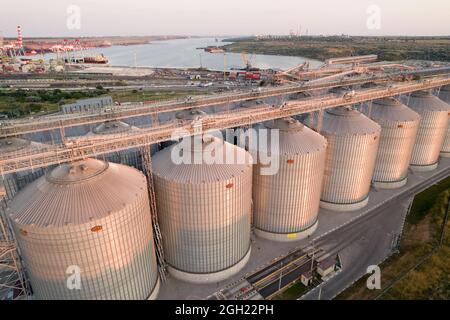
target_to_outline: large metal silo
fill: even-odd
[[[420,117],[417,113],[410,109],[394,98],[384,98],[373,102],[371,108],[369,117],[382,127],[376,164],[373,177],[373,183],[375,187],[391,189],[400,187],[406,184],[409,166],[419,126]]]
[[[321,207],[332,210],[341,211],[347,211],[356,210],[365,206],[368,202],[369,193],[378,149],[381,127],[358,111],[349,107],[340,107],[328,110],[324,113],[323,122],[321,133],[328,141],[327,155],[321,201]]]
[[[49,146],[33,141],[15,137],[9,137],[0,139],[0,153],[6,157],[18,157],[38,151],[38,150]],[[3,182],[5,189],[7,199],[11,199],[14,195],[28,184],[44,174],[44,169],[40,168],[38,169],[21,171],[5,175],[3,178]]]
[[[185,109],[177,112],[176,113],[174,117],[176,121],[185,121],[190,122],[197,121],[206,116],[208,114],[200,109]],[[170,147],[170,146],[175,144],[179,139],[175,139],[177,140],[171,140],[165,141],[161,143],[161,148],[165,148]]]
[[[103,139],[107,136],[113,138],[119,138],[122,136],[128,134],[137,133],[141,130],[139,128],[122,121],[115,120],[113,121],[108,121],[100,124],[93,128],[86,136],[92,139],[97,139],[95,138]],[[135,148],[126,150],[112,153],[98,157],[100,159],[111,162],[128,165],[137,168],[141,168],[140,150]],[[158,151],[158,147],[156,144],[152,144],[150,149],[152,155]]]
[[[75,163],[58,166],[44,176],[30,184],[12,200],[7,212],[12,224],[31,284],[36,299],[154,299],[159,291],[158,271],[154,249],[151,218],[146,178],[137,169],[93,159],[86,159]]]
[[[413,170],[420,171],[428,171],[437,169],[440,152],[443,145],[449,124],[450,106],[438,98],[427,91],[419,91],[411,94],[409,99],[408,106],[419,114],[421,118],[419,129],[411,160],[410,166]]]
[[[293,241],[302,239],[313,233],[318,225],[318,214],[325,163],[327,142],[325,138],[292,118],[286,118],[265,123],[264,130],[268,130],[267,134],[269,147],[265,150],[259,149],[259,153],[264,153],[262,158],[266,159],[270,152],[270,159],[273,169],[279,169],[275,172],[262,172],[262,167],[268,168],[267,162],[261,163],[260,156],[253,170],[253,209],[254,215],[253,222],[256,234],[261,237],[272,240],[281,241]],[[275,139],[274,130],[278,130],[279,139]],[[271,152],[272,145],[275,152]],[[277,165],[272,164],[276,161]]]
[[[450,125],[449,125],[443,145],[440,155],[443,157],[450,157]],[[439,92],[439,98],[443,101],[450,105],[450,84],[446,86],[442,87]]]
[[[190,159],[182,162],[174,159],[173,155],[180,153],[179,149],[186,140],[158,152],[153,158],[153,171],[160,229],[161,229],[164,250],[169,272],[175,277],[188,282],[201,283],[217,282],[230,277],[244,267],[250,256],[251,213],[252,189],[252,157],[245,150],[213,137],[203,138],[196,136],[194,146],[183,149],[183,155]],[[206,161],[202,158],[212,154],[218,157],[217,161]],[[228,157],[234,155],[242,160],[238,162]],[[223,162],[223,155],[227,155],[229,162]]]

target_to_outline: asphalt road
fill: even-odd
[[[404,220],[408,209],[411,197],[450,175],[450,168],[447,169],[430,179],[421,183],[399,195],[387,201],[364,216],[346,226],[331,233],[320,239],[323,249],[331,253],[339,251],[343,266],[342,272],[320,286],[323,288],[317,288],[302,297],[302,299],[309,300],[314,300],[319,298],[319,290],[321,299],[332,299],[360,278],[366,274],[368,266],[380,264],[395,248],[394,244],[397,237],[401,234]],[[348,242],[350,233],[352,241]],[[351,230],[347,227],[351,225]],[[347,245],[341,245],[347,242]]]
[[[432,177],[413,186],[401,193],[384,200],[371,210],[358,216],[339,227],[314,239],[309,246],[293,251],[284,256],[277,259],[270,264],[246,276],[227,289],[230,294],[222,295],[228,299],[245,299],[249,297],[253,297],[252,292],[259,294],[263,298],[270,298],[283,288],[299,278],[301,274],[311,268],[311,253],[315,251],[315,260],[325,256],[340,254],[343,270],[334,277],[315,288],[301,298],[308,300],[320,299],[332,299],[343,290],[365,274],[368,266],[378,264],[384,259],[395,249],[396,241],[401,233],[405,217],[412,197],[450,175],[450,166]]]

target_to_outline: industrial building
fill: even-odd
[[[71,113],[78,113],[84,111],[98,111],[106,107],[111,106],[114,104],[112,97],[108,96],[103,97],[98,97],[78,100],[74,103],[67,104],[61,105],[60,110],[61,112],[66,114]]]
[[[306,237],[314,232],[318,225],[318,217],[320,197],[324,172],[327,143],[325,138],[292,118],[286,118],[267,122],[263,128],[271,130],[279,129],[279,145],[277,154],[271,154],[272,161],[278,161],[279,168],[276,174],[265,174],[261,171],[263,166],[259,160],[254,167],[253,180],[253,205],[255,234],[266,239],[281,241],[295,241]],[[266,158],[270,147],[269,145],[263,157]],[[267,140],[272,143],[272,139]]]
[[[408,106],[419,114],[421,118],[419,129],[411,160],[410,166],[413,170],[420,171],[426,171],[433,170],[437,168],[440,154],[447,132],[449,124],[450,106],[428,91],[419,91],[411,94],[409,101]]]
[[[372,180],[381,131],[381,127],[358,111],[350,107],[340,107],[325,111],[323,118],[323,126],[320,132],[328,141],[327,156],[325,164],[325,170],[321,200],[320,204],[322,208],[338,211],[352,211],[365,206],[368,202],[368,196]]]
[[[145,176],[137,170],[122,165],[90,159],[73,163],[61,165],[29,185],[13,199],[7,210],[32,286],[34,297],[38,299],[148,299],[156,298],[159,286],[147,186]],[[82,279],[80,287],[75,290],[68,287],[67,281],[68,273],[81,273]]]
[[[374,101],[371,107],[369,117],[382,127],[376,164],[373,177],[373,186],[380,188],[385,188],[389,189],[402,187],[406,184],[409,166],[419,126],[420,116],[415,112],[404,105],[394,98],[386,98]]]

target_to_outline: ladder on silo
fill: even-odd
[[[149,144],[141,148],[142,169],[145,174],[147,178],[148,191],[149,197],[150,208],[152,219],[154,241],[159,268],[160,279],[164,282],[166,279],[166,264],[165,260],[163,247],[162,242],[162,237],[159,226],[157,212],[156,199],[154,187],[154,183],[152,171],[151,148],[151,144]]]

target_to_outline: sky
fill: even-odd
[[[0,7],[0,31],[5,36],[16,36],[16,26],[21,24],[24,37],[45,36],[95,36],[170,35],[248,35],[297,33],[315,35],[322,34],[326,35],[339,34],[362,35],[450,35],[450,0],[256,0],[63,0],[19,0],[17,1],[4,1]]]

